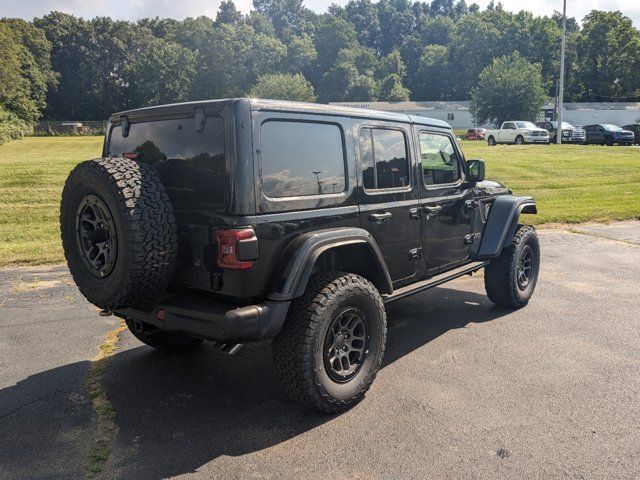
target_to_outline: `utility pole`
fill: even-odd
[[[563,110],[564,79],[565,48],[566,30],[566,0],[563,0],[562,34],[561,43],[560,71],[559,82],[558,102],[557,127],[557,143],[562,144],[562,132]]]

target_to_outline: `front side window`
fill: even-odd
[[[450,137],[445,135],[425,132],[420,132],[420,143],[421,159],[424,183],[428,186],[434,185],[455,183],[461,178],[460,171],[460,165],[457,154],[454,148]]]
[[[268,121],[262,124],[260,153],[261,159],[263,192],[265,196],[273,198],[334,194],[344,192],[346,187],[344,146],[342,130],[335,124],[288,121]]]
[[[373,190],[399,188],[410,186],[409,167],[409,161],[407,151],[405,133],[399,130],[376,128],[362,128],[359,137],[361,159],[362,165],[363,183],[365,190]]]

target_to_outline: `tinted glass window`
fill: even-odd
[[[460,165],[450,137],[444,135],[422,132],[420,135],[420,146],[423,175],[424,181],[426,185],[432,185],[453,183],[460,179]]]
[[[261,150],[263,191],[266,196],[272,198],[340,193],[346,188],[344,153],[342,133],[338,125],[318,123],[283,121],[268,121],[261,126]]]
[[[365,128],[360,130],[360,151],[362,166],[364,188],[370,190],[378,189],[399,188],[410,185],[409,164],[404,133],[398,130]]]
[[[197,132],[194,119],[179,119],[131,124],[128,137],[122,137],[122,126],[114,126],[111,131],[108,154],[117,157],[126,156],[154,166],[158,172],[172,202],[177,206],[182,202],[210,203],[224,205],[225,193],[225,163],[224,130],[223,119],[216,117],[208,117],[202,132]]]

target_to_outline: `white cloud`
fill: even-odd
[[[28,19],[38,16],[42,16],[53,10],[57,10],[88,18],[96,16],[109,16],[113,18],[133,20],[145,17],[169,17],[179,19],[204,15],[215,17],[220,0],[88,0],[29,0],[25,1],[7,0],[0,0],[0,16],[17,17]],[[636,27],[640,27],[640,2],[631,2],[627,0],[570,0],[567,6],[567,15],[580,20],[593,9],[604,10],[620,10],[632,19]],[[528,2],[524,8],[522,0],[502,0],[505,9],[512,11],[528,10],[537,15],[551,15],[553,11],[562,9],[562,0],[540,0],[536,2]],[[330,3],[345,4],[348,0],[306,0],[306,6],[318,12],[326,11]],[[246,14],[251,8],[252,0],[235,0],[237,7]],[[490,0],[475,0],[484,9]],[[474,0],[467,0],[468,5]]]

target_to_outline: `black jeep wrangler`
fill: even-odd
[[[346,409],[360,401],[376,376],[385,350],[386,325],[385,304],[484,268],[488,298],[500,306],[518,308],[526,305],[534,290],[539,270],[539,244],[534,227],[519,224],[520,213],[537,213],[533,198],[515,196],[500,183],[485,181],[483,160],[466,160],[448,123],[423,117],[321,105],[260,100],[228,99],[145,108],[111,115],[102,158],[79,163],[69,175],[61,199],[61,233],[68,266],[81,292],[95,305],[124,319],[134,336],[146,344],[164,351],[188,350],[209,339],[231,354],[243,343],[273,338],[274,361],[284,390],[296,401],[330,413]]]

